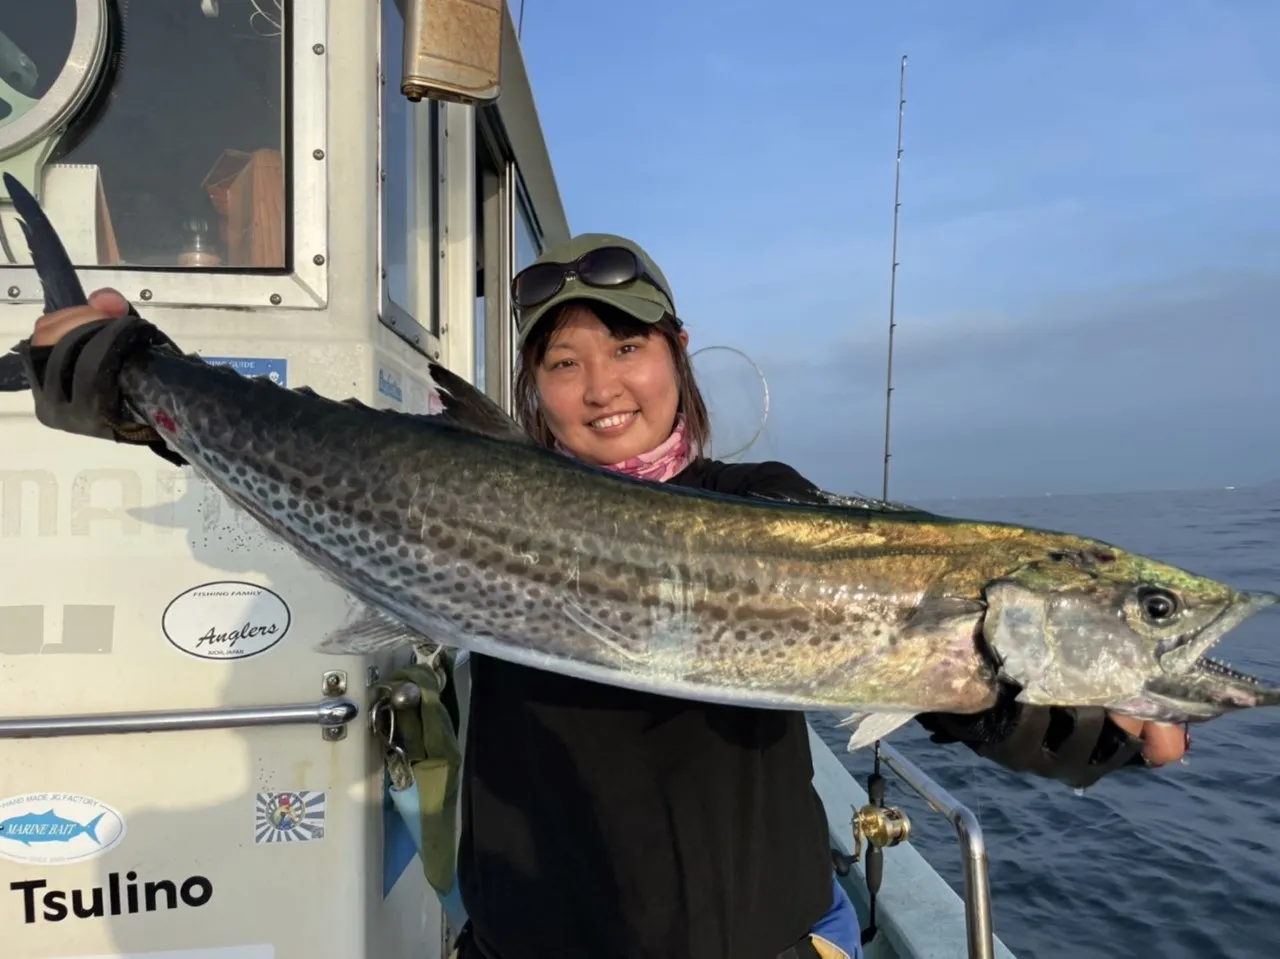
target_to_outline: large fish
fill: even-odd
[[[487,397],[433,363],[435,414],[413,416],[281,387],[163,349],[151,349],[128,361],[118,380],[129,407],[198,473],[363,604],[361,612],[320,644],[331,653],[366,653],[431,639],[446,645],[586,679],[678,697],[767,708],[852,711],[853,749],[922,712],[975,713],[994,705],[999,682],[1017,683],[1023,703],[1103,706],[1121,713],[1161,720],[1206,719],[1230,710],[1280,704],[1280,691],[1203,656],[1227,631],[1280,596],[1245,592],[1088,538],[1009,525],[958,520],[884,503],[829,497],[819,504],[738,499],[625,478],[537,447]],[[86,302],[57,235],[30,194],[7,177],[51,311]]]

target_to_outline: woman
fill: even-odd
[[[460,944],[459,959],[526,959],[567,956],[722,959],[857,955],[856,929],[833,886],[826,818],[812,784],[811,758],[803,714],[694,703],[600,685],[474,656],[458,877],[471,922]],[[588,462],[647,479],[731,494],[813,495],[814,486],[780,463],[726,465],[702,457],[710,432],[687,352],[688,339],[664,276],[640,247],[620,237],[591,234],[549,251],[514,280],[520,362],[515,388],[520,420],[536,441]],[[1023,708],[1009,700],[980,716],[921,716],[940,741],[960,741],[1006,767],[1085,785],[1132,761],[1158,765],[1178,757],[1187,746],[1179,729],[1110,718],[1101,710]],[[41,317],[29,345],[38,381],[87,383],[92,372],[76,368],[79,357],[111,355],[105,343],[138,342],[151,329],[131,317],[85,329],[88,323],[126,315],[127,303],[113,291],[98,291],[90,305]],[[149,440],[122,436],[80,400],[78,420],[56,390],[35,390],[42,422],[136,443]],[[73,329],[80,340],[53,360],[49,347]]]

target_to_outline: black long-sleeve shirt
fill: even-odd
[[[832,905],[828,821],[816,791],[804,714],[708,704],[616,688],[479,656],[471,656],[471,700],[463,781],[459,882],[473,930],[462,959],[772,959],[803,937]],[[805,494],[814,488],[782,463],[732,464],[699,460],[669,482],[731,494]]]

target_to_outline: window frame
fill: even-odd
[[[484,391],[509,414],[515,412],[511,384],[515,368],[515,319],[510,297],[510,285],[515,271],[517,218],[522,215],[536,250],[540,253],[546,244],[539,223],[500,116],[495,108],[485,108],[476,115],[478,153],[480,142],[496,167],[477,186],[484,223],[481,238],[484,248],[476,250],[482,259],[484,280],[484,306],[483,341],[477,344],[477,355],[484,355]],[[491,371],[501,371],[501,377],[490,376]]]
[[[448,230],[445,221],[449,200],[446,181],[448,118],[443,104],[429,98],[415,103],[405,100],[409,120],[407,135],[413,149],[407,166],[413,180],[406,180],[405,193],[412,203],[406,222],[409,227],[424,220],[429,224],[425,231],[408,230],[404,242],[411,303],[401,303],[392,296],[386,269],[385,207],[387,188],[385,96],[399,96],[399,76],[387,76],[384,41],[386,5],[393,5],[400,14],[402,43],[404,27],[403,4],[397,0],[377,0],[377,44],[378,82],[376,140],[377,189],[376,200],[378,317],[380,322],[420,353],[441,360],[445,279],[444,247]],[[407,239],[416,234],[419,239],[415,245]]]
[[[108,266],[77,269],[85,289],[115,287],[132,301],[154,306],[217,307],[324,310],[329,299],[328,185],[327,180],[329,80],[328,7],[322,3],[289,3],[284,5],[283,37],[285,66],[283,107],[286,134],[284,150],[287,268],[247,272],[230,267],[211,269]],[[43,304],[45,298],[33,267],[22,265],[0,265],[0,287],[8,304]]]

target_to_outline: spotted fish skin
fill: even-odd
[[[874,558],[867,547],[881,540],[864,512],[745,501],[656,486],[597,470],[514,438],[485,436],[447,423],[291,391],[189,358],[149,353],[127,367],[120,381],[133,406],[179,454],[242,508],[350,592],[414,630],[440,642],[566,673],[674,695],[779,708],[920,707],[973,711],[991,705],[995,674],[974,640],[981,612],[975,607],[955,621],[911,626],[920,609],[921,590],[888,581],[912,565],[927,576],[952,564],[945,555]]]

